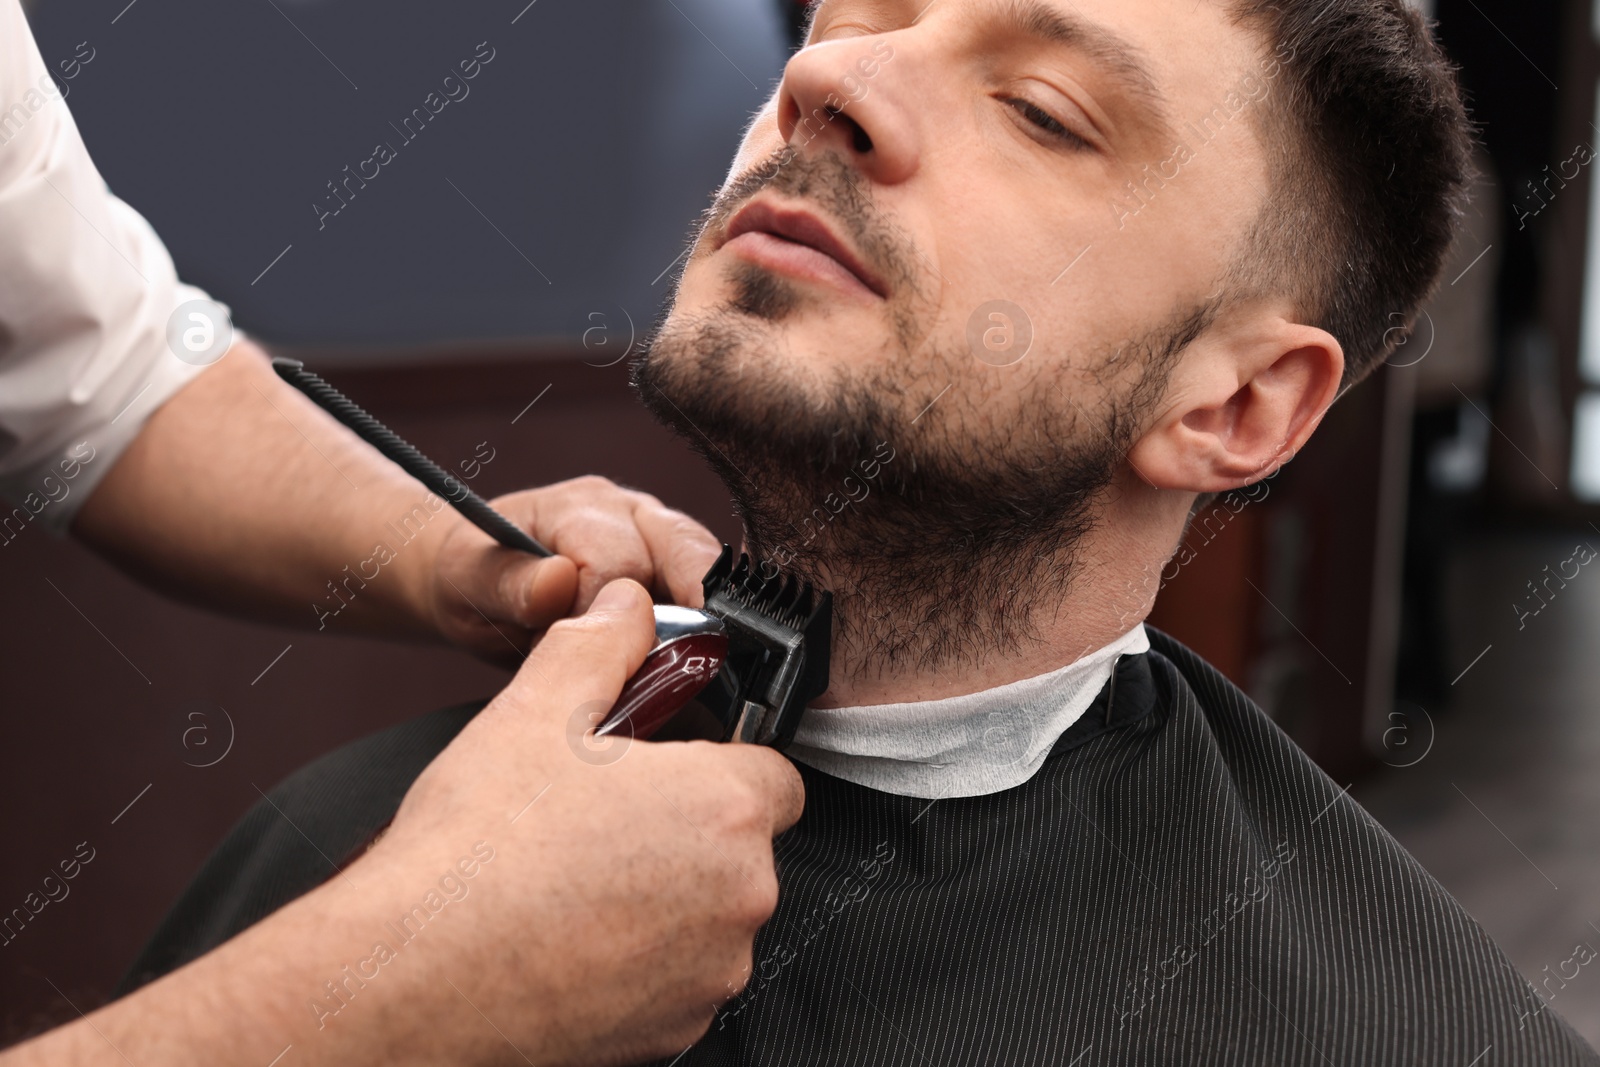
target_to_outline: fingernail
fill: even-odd
[[[629,607],[636,601],[635,583],[623,579],[611,582],[603,588],[592,603],[590,612],[620,611]]]

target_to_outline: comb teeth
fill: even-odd
[[[811,582],[801,582],[793,575],[778,571],[769,577],[763,577],[746,552],[742,554],[721,579],[721,591],[734,601],[779,623],[797,629],[802,628],[813,610],[814,592]]]
[[[774,596],[772,602],[773,610],[782,614],[789,614],[794,607],[799,589],[797,582],[793,575],[788,575]]]
[[[767,563],[757,567],[746,552],[735,555],[726,543],[702,582],[707,612],[727,623],[730,643],[720,710],[711,709],[723,719],[727,739],[747,740],[783,749],[791,741],[806,706],[827,690],[832,628],[832,596]]]

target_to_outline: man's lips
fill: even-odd
[[[887,288],[862,262],[859,256],[817,216],[801,209],[781,207],[759,199],[744,206],[730,220],[724,245],[742,256],[769,268],[858,291],[863,290],[879,298],[887,297]]]

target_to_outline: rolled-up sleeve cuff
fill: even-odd
[[[0,107],[15,99],[16,105],[0,114],[0,499],[0,546],[31,524],[63,531],[155,411],[204,370],[233,338],[226,311],[199,289],[179,283],[171,256],[146,220],[109,191],[88,154],[65,101],[56,93],[15,0],[0,0]],[[169,333],[169,324],[182,304],[208,300],[210,325],[193,326],[188,312],[177,317],[184,327]],[[189,350],[188,342],[215,337],[215,347]]]

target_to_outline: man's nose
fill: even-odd
[[[907,67],[903,43],[891,43],[886,34],[821,43],[805,48],[789,60],[779,92],[778,124],[786,145],[801,153],[828,149],[846,156],[864,175],[881,184],[896,184],[913,176],[921,159],[915,116],[904,107],[904,78],[897,78],[896,64]]]

